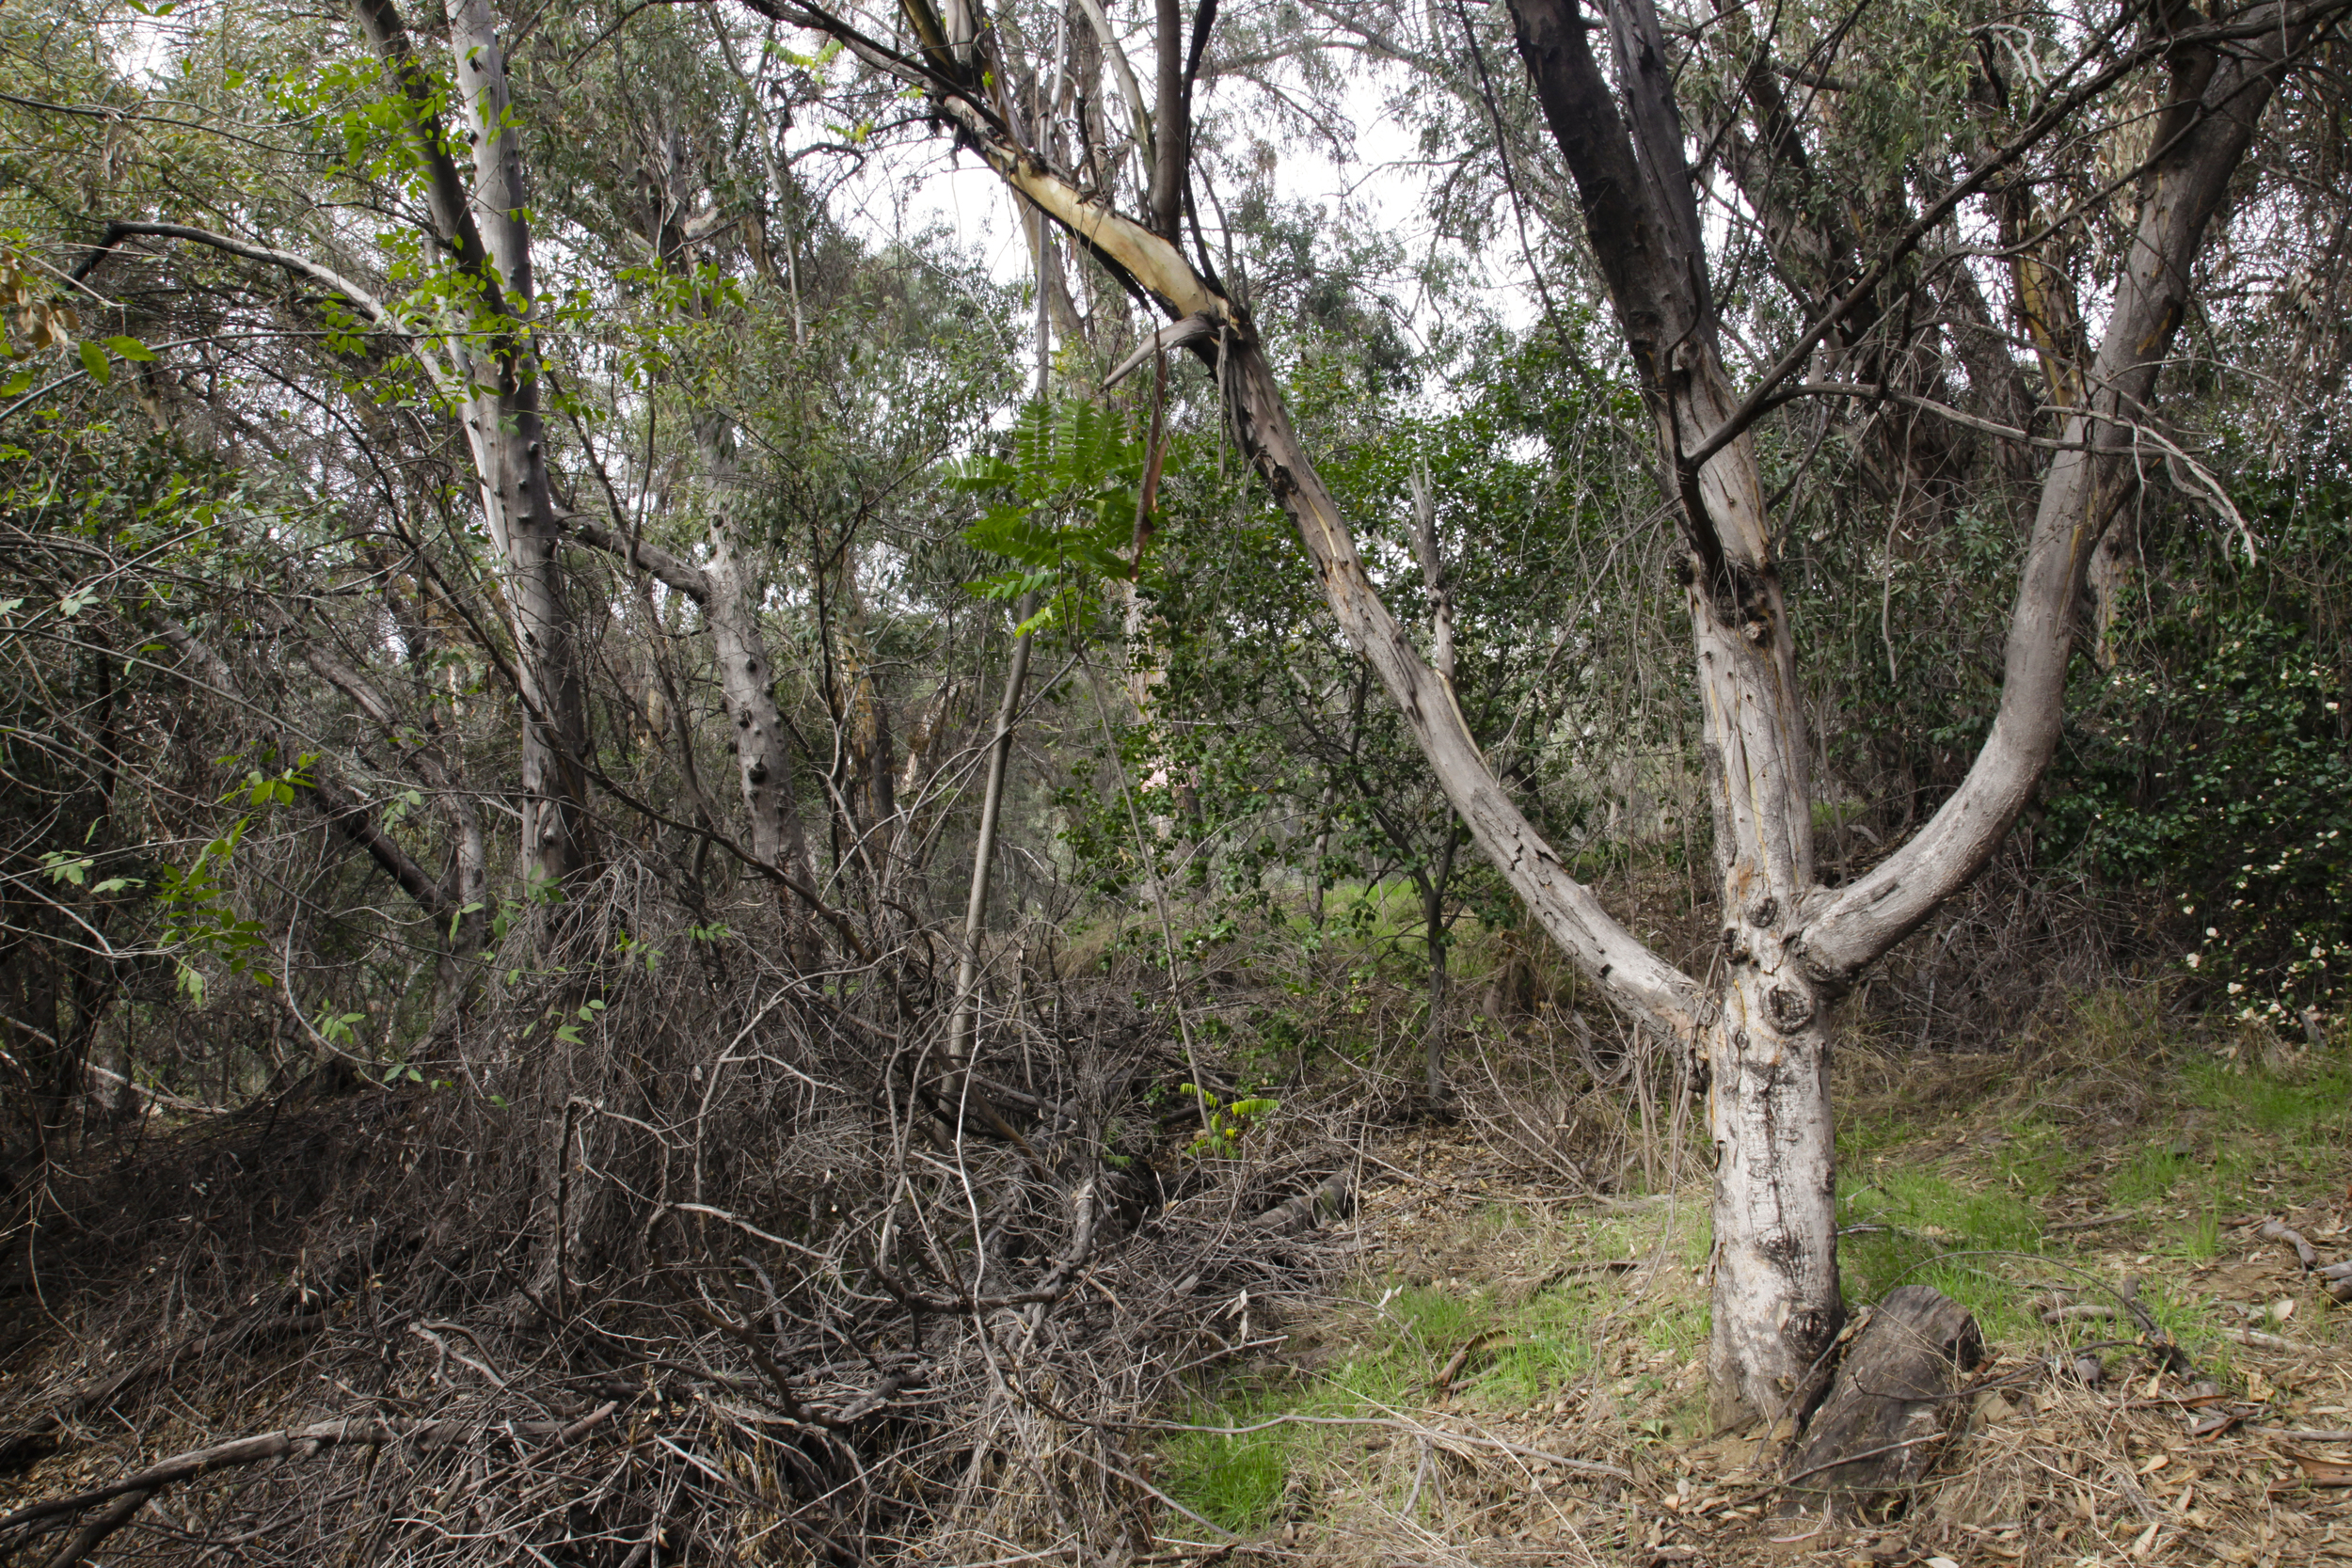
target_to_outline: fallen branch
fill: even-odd
[[[1539,1291],[1563,1280],[1581,1275],[1629,1272],[1644,1266],[1640,1259],[1621,1259],[1580,1260],[1560,1264],[1549,1272],[1535,1288]]]
[[[81,1385],[56,1405],[21,1427],[0,1433],[0,1465],[13,1465],[83,1416],[106,1405],[145,1380],[170,1368],[184,1356],[200,1356],[242,1344],[256,1344],[322,1327],[327,1323],[327,1313],[316,1311],[262,1319],[248,1319],[175,1346],[168,1352]]]
[[[381,1447],[407,1440],[430,1448],[457,1442],[467,1435],[467,1427],[455,1421],[349,1418],[253,1435],[173,1456],[149,1468],[103,1486],[21,1508],[0,1518],[0,1556],[102,1504],[115,1504],[91,1520],[52,1562],[53,1568],[70,1568],[127,1523],[150,1498],[168,1487],[214,1472],[282,1458],[306,1459],[323,1449],[341,1446]],[[611,1418],[620,1403],[611,1400],[570,1424],[551,1421],[501,1422],[498,1430],[554,1439],[550,1447],[564,1448]]]
[[[144,1497],[171,1485],[218,1470],[286,1456],[306,1457],[326,1447],[348,1445],[377,1446],[447,1431],[453,1436],[453,1423],[354,1418],[258,1434],[177,1455],[154,1466],[102,1487],[26,1506],[0,1518],[0,1534],[71,1516],[100,1504],[136,1494]],[[92,1540],[80,1547],[85,1553],[98,1543]],[[116,1522],[116,1528],[130,1516],[125,1513]]]
[[[1350,1182],[1345,1173],[1335,1173],[1309,1192],[1295,1196],[1263,1213],[1253,1223],[1257,1228],[1279,1234],[1289,1234],[1310,1228],[1327,1219],[1344,1214],[1350,1195]]]
[[[2319,1255],[2307,1240],[2297,1231],[2274,1219],[2265,1222],[2259,1233],[2265,1239],[2283,1241],[2291,1244],[2303,1270],[2308,1273],[2320,1267]]]
[[[2041,1313],[2041,1321],[2046,1324],[2057,1324],[2065,1322],[2090,1320],[2112,1320],[2120,1316],[2115,1308],[2102,1304],[2077,1304],[2053,1307]]]
[[[1435,1381],[1435,1390],[1442,1395],[1451,1393],[1455,1380],[1463,1371],[1473,1354],[1502,1336],[1500,1331],[1489,1331],[1473,1336],[1455,1351]]]

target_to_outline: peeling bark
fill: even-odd
[[[1717,1415],[1802,1413],[1843,1315],[1836,1275],[1827,1002],[1979,870],[2021,810],[2055,745],[2074,599],[2129,468],[2132,432],[2186,304],[2190,263],[2284,58],[2309,36],[2310,18],[2272,31],[2234,26],[2226,58],[2216,30],[2171,48],[2174,96],[2140,210],[2139,233],[2083,409],[2068,420],[2065,446],[2047,474],[2015,612],[2000,718],[1968,781],[1919,835],[1873,872],[1840,891],[1820,889],[1814,871],[1808,728],[1748,423],[1828,331],[1869,301],[1851,288],[1746,400],[1733,395],[1718,354],[1706,261],[1665,49],[1649,0],[1608,0],[1597,29],[1567,0],[1510,0],[1520,54],[1575,182],[1589,233],[1654,420],[1688,544],[1684,578],[1706,721],[1704,743],[1723,904],[1724,978],[1706,990],[1665,963],[1609,917],[1529,825],[1481,755],[1447,681],[1424,661],[1369,578],[1346,524],[1297,439],[1250,322],[1151,226],[1123,218],[1031,152],[967,93],[825,13],[781,0],[752,0],[765,13],[832,33],[877,67],[921,87],[1000,176],[1176,319],[1163,341],[1183,341],[1217,373],[1232,433],[1296,529],[1337,621],[1388,691],[1478,847],[1564,951],[1618,1004],[1705,1060],[1717,1154],[1711,1382]],[[2064,118],[2054,108],[1951,191],[1865,279],[1878,280],[1912,243]],[[1607,33],[1616,87],[1593,57],[1587,29]]]

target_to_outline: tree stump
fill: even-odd
[[[1833,1386],[1812,1419],[1789,1474],[1788,1499],[1805,1513],[1817,1499],[1822,1513],[1852,1519],[1889,1512],[1929,1469],[1944,1436],[1960,1417],[1960,1402],[1952,1397],[1960,1382],[1983,1358],[1982,1339],[1971,1313],[1931,1288],[1915,1285],[1899,1288],[1879,1303],[1849,1344]]]

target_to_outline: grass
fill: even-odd
[[[1391,1286],[1371,1299],[1355,1302],[1364,1322],[1351,1354],[1314,1374],[1225,1380],[1184,1417],[1189,1425],[1242,1429],[1284,1415],[1313,1417],[1373,1417],[1426,1403],[1430,1384],[1457,1345],[1491,1328],[1494,1313],[1484,1296]],[[1235,1436],[1205,1432],[1173,1434],[1161,1449],[1167,1491],[1179,1501],[1226,1529],[1241,1534],[1263,1528],[1270,1521],[1293,1472],[1311,1465],[1334,1444],[1333,1430],[1303,1425],[1280,1425]]]
[[[2184,1071],[2189,1101],[2217,1115],[2233,1127],[2300,1146],[2341,1146],[2345,1133],[2352,1131],[2352,1053],[2339,1051],[2313,1058],[2291,1074],[2246,1067],[2242,1062],[2211,1057],[2190,1063]]]
[[[2021,1196],[2002,1188],[1977,1190],[1930,1169],[1895,1165],[1882,1158],[1867,1174],[1849,1176],[1840,1181],[1841,1278],[1850,1307],[1879,1298],[1901,1284],[1923,1284],[1937,1289],[1972,1310],[1989,1339],[2036,1333],[2039,1327],[2015,1283],[2018,1263],[2037,1260],[2044,1251],[2040,1217]]]
[[[2352,1117],[2352,1051],[2224,1054],[2163,1008],[2153,990],[2081,998],[2014,1058],[1905,1059],[1874,1098],[1851,1081],[1840,1087],[1840,1269],[1849,1305],[1861,1306],[1907,1282],[1933,1286],[1973,1311],[1989,1345],[2029,1358],[2100,1338],[2106,1327],[2041,1323],[2051,1286],[2071,1286],[2088,1302],[2137,1276],[2139,1298],[2203,1369],[2228,1378],[2234,1349],[2217,1331],[2241,1322],[2227,1255],[2241,1220],[2343,1187]],[[1677,1205],[1621,1211],[1468,1203],[1446,1220],[1436,1270],[1368,1280],[1329,1310],[1321,1350],[1291,1366],[1266,1366],[1200,1385],[1189,1420],[1232,1428],[1285,1415],[1358,1418],[1428,1412],[1440,1369],[1465,1344],[1476,1347],[1454,1390],[1454,1407],[1489,1420],[1543,1420],[1565,1406],[1630,1445],[1687,1446],[1709,1435],[1697,1366],[1708,1340],[1706,1203],[1697,1196]],[[1184,1505],[1245,1537],[1286,1517],[1305,1519],[1343,1494],[1393,1511],[1414,1494],[1425,1525],[1441,1517],[1413,1492],[1411,1449],[1358,1427],[1287,1426],[1233,1436],[1177,1433],[1162,1446],[1161,1483]],[[1624,1275],[1578,1272],[1533,1291],[1525,1284],[1561,1262],[1656,1258],[1638,1291]],[[2058,1215],[2108,1220],[2084,1229],[2055,1228]]]
[[[1255,1376],[1231,1376],[1204,1387],[1183,1419],[1200,1427],[1242,1428],[1282,1416],[1376,1418],[1428,1409],[1438,1377],[1459,1348],[1479,1346],[1455,1383],[1456,1404],[1473,1410],[1528,1407],[1557,1399],[1568,1386],[1603,1370],[1620,1342],[1678,1365],[1701,1354],[1709,1319],[1691,1276],[1708,1250],[1704,1207],[1684,1206],[1631,1217],[1589,1217],[1560,1261],[1657,1257],[1669,1288],[1630,1312],[1615,1275],[1573,1275],[1520,1299],[1493,1288],[1417,1287],[1392,1281],[1352,1295],[1340,1308],[1351,1323],[1346,1353],[1311,1369],[1281,1369]],[[1279,1425],[1238,1435],[1201,1432],[1172,1434],[1161,1447],[1163,1485],[1172,1497],[1222,1528],[1245,1535],[1272,1523],[1295,1477],[1330,1470],[1360,1446],[1363,1429]],[[1472,1234],[1492,1238],[1528,1226],[1525,1211],[1486,1204],[1468,1220]],[[1632,1394],[1654,1395],[1665,1383],[1654,1372],[1633,1372]],[[1693,1403],[1667,1425],[1686,1435],[1702,1426]],[[1401,1507],[1409,1489],[1404,1478],[1390,1501]]]

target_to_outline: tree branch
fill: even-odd
[[[1454,805],[1482,849],[1559,945],[1618,1003],[1671,1037],[1688,1037],[1702,1004],[1699,988],[1621,927],[1568,871],[1488,768],[1447,684],[1431,669],[1380,597],[1339,508],[1290,424],[1279,385],[1244,311],[1203,280],[1174,243],[1080,192],[1073,182],[1023,148],[959,94],[937,90],[932,101],[1007,183],[1072,232],[1109,267],[1142,290],[1172,319],[1199,315],[1215,330],[1199,334],[1192,351],[1216,372],[1237,439],[1296,529],[1341,627],[1379,674]],[[749,0],[760,12],[852,42],[855,31],[813,8],[777,0]]]
[[[1843,986],[1980,871],[2029,800],[2058,741],[2077,602],[2098,541],[2132,483],[2130,453],[2173,338],[2187,310],[2192,266],[2285,64],[2312,40],[2319,16],[2343,8],[2332,4],[2181,35],[2164,42],[2174,82],[2177,130],[2151,161],[2137,228],[2090,376],[2088,405],[2069,412],[2044,481],[2010,622],[2001,698],[1991,731],[1963,784],[1917,833],[1870,872],[1840,890],[1816,897],[1792,942],[1809,974],[1829,987]]]
[[[444,921],[453,911],[451,900],[434,879],[382,828],[373,806],[346,791],[315,768],[307,796],[332,829],[366,853],[431,918]],[[178,621],[164,617],[158,627],[165,641],[202,674],[205,684],[243,702],[232,673],[223,659]]]

